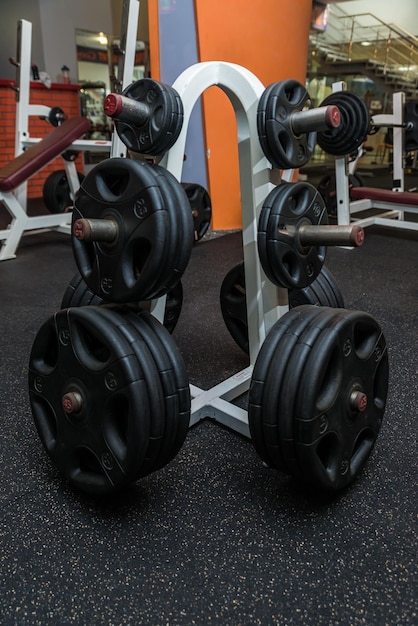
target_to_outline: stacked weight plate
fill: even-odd
[[[254,369],[249,395],[249,423],[253,443],[265,463],[325,491],[335,492],[347,486],[361,471],[372,449],[379,431],[385,407],[388,381],[388,359],[385,341],[378,323],[368,314],[344,309],[320,308],[307,305],[295,308],[278,321],[270,332],[260,351]]]
[[[42,326],[32,347],[29,369],[29,393],[34,420],[43,445],[57,467],[71,484],[84,491],[99,494],[108,493],[119,489],[147,474],[161,468],[173,458],[180,448],[186,436],[190,417],[190,398],[187,374],[180,354],[170,334],[147,311],[138,314],[91,306],[66,309],[58,312]]]

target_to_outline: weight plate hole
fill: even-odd
[[[41,354],[32,353],[32,362],[37,372],[47,375],[54,369],[57,363],[59,354],[58,343],[58,339],[55,328],[51,325],[44,326],[42,339],[36,344],[41,350]]]
[[[300,265],[298,261],[298,257],[294,253],[293,251],[288,251],[282,256],[281,260],[282,270],[287,273],[291,280],[293,284],[298,285],[300,278]]]
[[[378,329],[371,327],[360,322],[355,325],[353,335],[354,348],[357,355],[360,359],[367,360],[371,355],[376,345],[379,335]]]
[[[111,202],[123,195],[129,183],[129,173],[125,170],[116,167],[111,171],[107,170],[103,170],[97,173],[96,178],[96,183],[98,191],[102,199]]]
[[[154,130],[159,131],[163,125],[164,123],[164,107],[160,105],[156,107],[153,111],[153,113],[151,119],[151,124]]]
[[[107,363],[110,357],[110,349],[93,333],[80,324],[76,323],[75,327],[76,333],[74,334],[73,343],[74,351],[82,363],[93,370],[99,369],[103,369],[103,364]]]
[[[44,446],[51,456],[52,455],[56,445],[57,435],[57,426],[56,417],[50,405],[44,398],[37,396],[33,396],[32,401],[32,409],[35,421],[40,438]]]
[[[136,239],[133,246],[127,248],[127,255],[131,254],[131,263],[122,263],[122,269],[125,282],[128,287],[132,288],[140,277],[147,260],[151,253],[151,244],[148,240],[142,239]]]
[[[99,485],[103,484],[105,478],[105,474],[103,468],[95,454],[90,449],[83,447],[81,447],[75,450],[70,468],[69,469],[69,475],[72,480],[76,482],[82,481],[85,485],[86,483],[90,486],[94,484]]]
[[[374,403],[377,409],[383,413],[385,407],[388,388],[388,364],[387,351],[384,356],[380,361],[376,370],[375,375],[373,387]]]
[[[130,407],[128,398],[120,394],[114,394],[108,404],[109,414],[106,420],[105,431],[106,442],[113,453],[122,463],[127,456],[128,444],[129,420]]]
[[[366,460],[369,455],[374,443],[376,437],[374,432],[370,429],[365,429],[359,433],[355,442],[351,459],[350,464],[352,474],[355,475],[360,471],[362,466]]]
[[[318,458],[327,472],[330,471],[335,470],[338,463],[339,453],[339,442],[337,436],[333,433],[326,433],[320,440],[316,448],[316,453]]]
[[[316,403],[317,408],[320,412],[324,412],[334,404],[339,392],[343,375],[343,369],[340,360],[340,352],[339,347],[335,346],[330,354],[327,362],[322,364],[321,369],[323,373],[322,378],[318,382],[318,391]]]
[[[283,153],[287,154],[287,152],[289,145],[289,141],[288,133],[286,132],[280,132],[277,137],[278,141],[278,144],[281,146]]]

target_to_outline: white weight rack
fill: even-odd
[[[288,309],[288,291],[272,284],[265,275],[259,261],[257,247],[257,231],[259,214],[264,200],[273,187],[272,179],[278,176],[264,155],[259,144],[256,122],[258,101],[265,88],[258,78],[245,68],[234,64],[216,61],[195,64],[184,71],[172,85],[180,95],[184,106],[184,121],[180,137],[161,162],[180,182],[182,170],[188,124],[192,110],[197,100],[208,87],[217,86],[224,92],[231,102],[236,116],[242,210],[242,226],[250,357],[250,365],[207,391],[191,384],[192,404],[190,426],[203,419],[211,418],[245,436],[249,436],[248,418],[247,411],[235,405],[232,401],[249,389],[254,364],[263,341],[273,325]],[[283,179],[291,178],[293,172],[289,170],[283,173]]]

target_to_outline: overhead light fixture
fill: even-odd
[[[106,45],[108,44],[108,40],[106,36],[105,36],[103,32],[100,32],[98,38],[99,43],[102,45]]]
[[[361,45],[366,47],[369,46],[373,45],[372,42],[368,41],[365,41],[361,42]]]

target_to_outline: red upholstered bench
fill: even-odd
[[[85,117],[75,117],[67,120],[53,130],[43,139],[38,143],[33,145],[28,148],[20,155],[0,169],[0,192],[10,192],[24,182],[30,177],[71,146],[73,142],[87,132],[90,128],[90,121]]]
[[[352,200],[368,199],[374,201],[406,205],[418,206],[418,193],[408,192],[399,192],[377,188],[369,187],[354,187],[350,189],[350,196]]]

